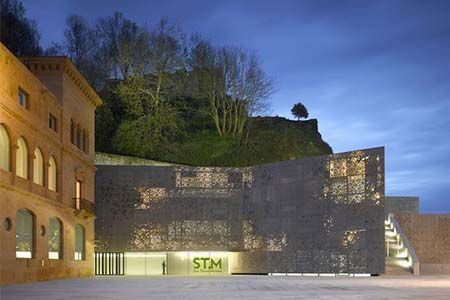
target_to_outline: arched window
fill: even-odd
[[[34,152],[33,169],[33,182],[39,185],[43,185],[44,170],[43,165],[43,158],[42,153],[39,148],[36,148]]]
[[[4,126],[0,124],[0,168],[7,171],[10,171],[10,156],[9,152],[10,146],[9,137],[7,132]]]
[[[25,209],[19,209],[16,214],[16,258],[33,258],[34,242],[34,219],[33,214],[29,210]]]
[[[62,259],[62,223],[57,217],[53,217],[49,219],[48,232],[48,258],[51,259]]]
[[[26,144],[23,138],[21,137],[20,137],[17,143],[16,158],[16,175],[23,178],[28,179],[28,149]]]
[[[52,155],[49,160],[48,171],[48,189],[55,192],[57,191],[57,168],[56,161]]]
[[[84,260],[85,258],[85,232],[84,227],[79,224],[77,224],[75,228],[75,260]]]

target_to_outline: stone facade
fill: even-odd
[[[230,267],[230,273],[308,272],[317,273],[364,273],[379,274],[384,273],[384,148],[376,148],[367,150],[276,163],[245,168],[215,168],[178,166],[166,167],[132,166],[99,166],[96,175],[96,251],[103,252],[115,251],[126,252],[167,251],[232,251],[233,257]]]
[[[395,217],[416,253],[420,262],[420,274],[450,274],[450,215],[426,214],[404,213],[397,213]]]
[[[0,285],[69,277],[91,276],[93,272],[93,258],[94,222],[93,213],[95,168],[94,163],[94,118],[95,108],[102,102],[68,59],[63,57],[28,58],[20,61],[0,43],[0,129],[4,134],[0,139],[1,148],[0,189]],[[30,252],[31,258],[19,258],[17,254],[21,247],[16,240],[16,234],[22,224],[17,218],[19,210],[26,210],[32,217],[32,248]],[[49,259],[49,218],[57,218],[61,225],[61,245],[59,259]],[[84,259],[76,261],[74,256],[75,246],[75,228],[78,224],[84,228]],[[81,194],[76,194],[76,179],[80,182]],[[18,170],[25,170],[21,177]]]

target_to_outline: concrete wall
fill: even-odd
[[[418,197],[396,196],[386,196],[385,199],[385,212],[386,218],[389,213],[391,213],[395,214],[400,213],[413,213],[418,214],[419,212],[419,199]]]
[[[231,273],[304,272],[338,273],[343,272],[380,274],[384,272],[384,148],[366,150],[278,163],[245,168],[150,167],[126,166],[98,166],[96,177],[96,251],[234,251],[237,262],[231,266]]]
[[[450,214],[443,215],[425,214],[399,213],[395,216],[401,226],[409,241],[414,248],[419,259],[421,267],[421,274],[440,274],[438,273],[450,274]]]
[[[107,153],[95,152],[95,165],[118,165],[151,166],[174,166],[178,164],[175,164],[145,159],[127,156],[111,154]]]

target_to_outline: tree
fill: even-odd
[[[148,89],[147,91],[152,100],[154,106],[158,107],[162,101],[168,100],[167,93],[171,91],[175,86],[174,76],[170,76],[176,74],[179,70],[184,68],[184,49],[183,44],[184,36],[180,29],[169,23],[167,19],[163,18],[156,27],[150,33],[150,40],[148,52],[149,72],[152,76],[151,77],[153,89]]]
[[[291,112],[298,120],[302,118],[308,118],[309,114],[306,107],[301,103],[300,102],[296,104],[295,104],[291,110]]]
[[[66,21],[67,28],[64,32],[65,40],[65,45],[67,49],[67,53],[70,58],[75,65],[81,70],[85,70],[90,63],[90,59],[92,48],[95,42],[94,37],[94,33],[90,26],[84,18],[80,16],[76,15],[69,15]]]
[[[232,104],[232,131],[233,135],[242,136],[246,128],[248,135],[250,117],[258,113],[266,112],[268,105],[266,101],[274,91],[274,82],[265,74],[260,60],[255,51],[245,51],[240,48],[234,47],[222,48],[222,52],[225,69],[225,82],[226,94],[231,98]]]
[[[149,33],[147,29],[139,26],[134,22],[124,17],[122,13],[116,12],[110,17],[101,18],[97,21],[96,28],[98,38],[98,42],[102,43],[104,49],[107,49],[107,54],[112,65],[112,76],[117,79],[126,79],[130,76],[135,75],[142,75],[148,68],[148,59]]]
[[[30,20],[25,17],[25,9],[21,1],[15,0],[0,0],[0,41],[12,52],[17,56],[36,56],[41,55],[43,51],[39,44],[40,38],[35,20]]]
[[[67,19],[66,23],[67,27],[64,34],[65,38],[63,45],[67,56],[68,56],[90,84],[99,92],[103,88],[105,83],[111,76],[112,64],[109,46],[105,42],[97,28],[88,23],[83,17],[75,15],[70,15]]]
[[[242,137],[246,128],[248,133],[250,117],[259,112],[263,112],[267,106],[266,100],[273,93],[273,82],[265,73],[262,68],[261,63],[255,52],[245,51],[236,47],[215,48],[207,41],[199,39],[196,44],[191,50],[190,56],[191,68],[197,81],[198,89],[201,97],[205,97],[209,100],[211,112],[211,116],[214,122],[217,132],[220,136],[227,135]]]
[[[118,153],[143,157],[147,157],[155,159],[160,159],[165,155],[176,150],[175,143],[178,139],[181,124],[177,119],[176,112],[170,106],[164,106],[160,108],[160,114],[156,115],[144,115],[138,118],[125,120],[120,125],[113,140],[113,146]]]
[[[227,118],[229,111],[229,99],[227,99],[225,89],[224,66],[219,51],[212,46],[209,41],[204,40],[199,36],[194,36],[193,39],[194,44],[190,50],[189,62],[191,71],[196,82],[197,90],[197,97],[208,99],[209,107],[209,113],[214,123],[217,133],[221,136],[227,133],[228,129],[227,124]]]

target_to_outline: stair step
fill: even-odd
[[[385,237],[385,242],[393,243],[397,244],[397,239],[389,237]]]
[[[407,259],[401,258],[394,258],[388,257],[390,258],[385,258],[385,274],[388,275],[412,275],[412,271],[410,267],[408,266],[407,265]]]
[[[397,233],[394,228],[393,224],[389,220],[385,220],[385,243],[388,244],[389,250],[389,257],[385,257],[385,275],[412,275],[412,270],[408,261],[408,259],[405,255],[405,249],[403,244],[399,239]],[[400,252],[404,256],[398,256]]]
[[[396,250],[394,251],[402,250],[404,247],[401,245],[397,245],[397,243],[393,244],[391,243],[389,247],[390,247],[390,250]]]

